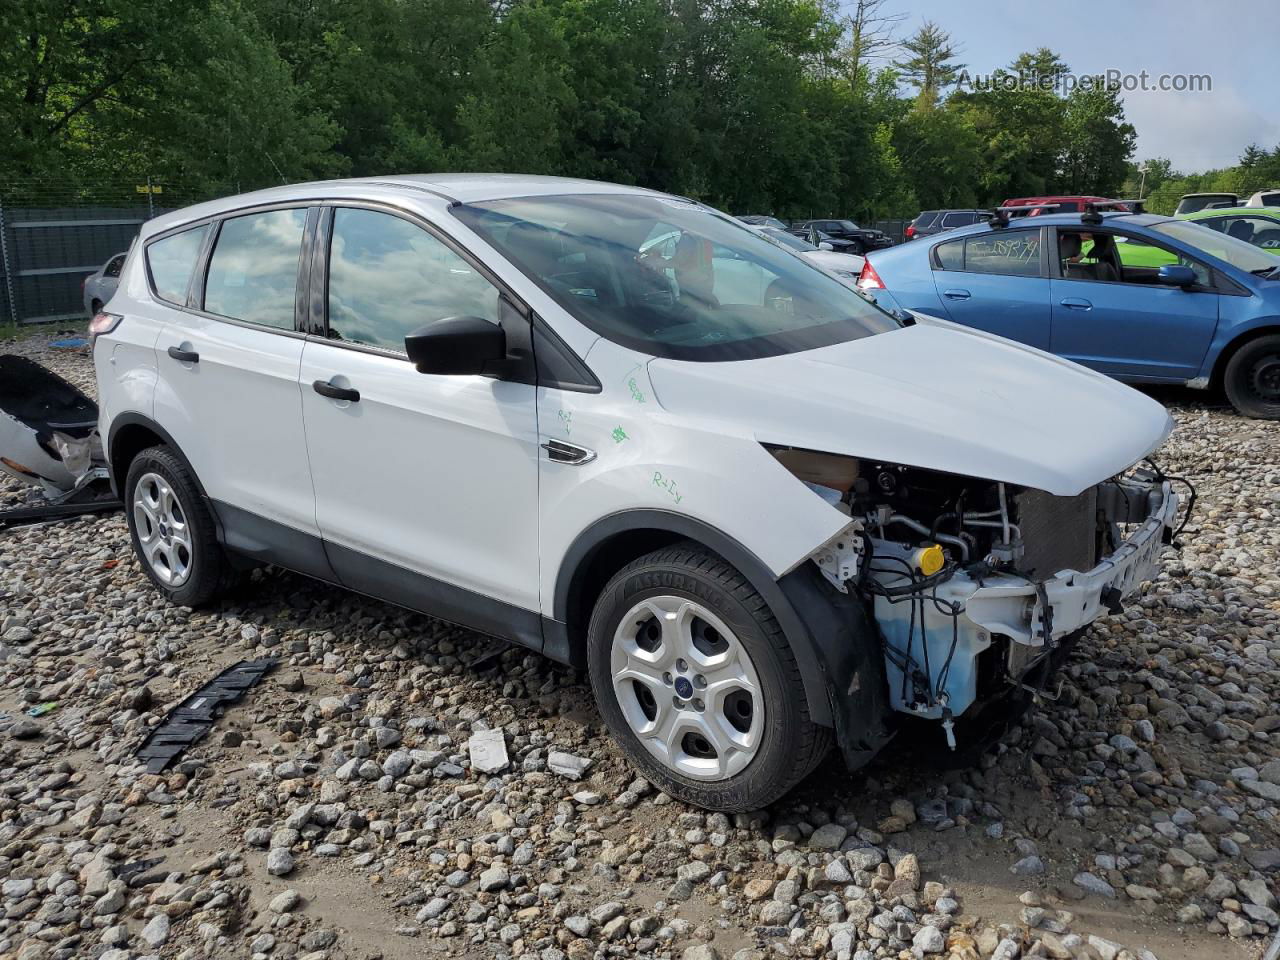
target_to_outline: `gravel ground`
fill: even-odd
[[[928,743],[905,743],[868,770],[850,776],[834,757],[783,803],[751,815],[709,815],[672,801],[636,776],[606,735],[581,676],[517,648],[279,571],[261,571],[220,610],[195,612],[162,603],[133,560],[122,516],[87,518],[0,534],[0,958],[306,958],[506,957],[545,960],[599,956],[753,960],[766,957],[1080,958],[1126,960],[1257,957],[1280,926],[1275,891],[1280,868],[1280,526],[1280,425],[1244,420],[1189,393],[1169,393],[1179,426],[1162,459],[1166,470],[1193,478],[1201,494],[1181,555],[1139,603],[1094,627],[1076,650],[1060,693],[968,766],[944,765]],[[163,775],[145,775],[131,753],[171,707],[234,661],[270,655],[281,665],[225,715],[207,739]],[[44,337],[9,344],[92,390],[89,361],[49,350]],[[0,507],[27,498],[27,488],[0,482]],[[57,707],[33,720],[25,711],[52,701]]]

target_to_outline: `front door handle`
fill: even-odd
[[[584,465],[594,460],[597,455],[593,450],[570,443],[553,439],[541,444],[542,448],[547,451],[548,459],[553,462],[571,465]]]
[[[1060,301],[1061,305],[1069,309],[1084,311],[1088,311],[1092,309],[1093,305],[1089,300],[1081,298],[1066,298]]]
[[[946,299],[961,301],[970,299],[971,295],[970,291],[965,289],[951,289],[944,291],[943,295]]]
[[[198,352],[183,349],[177,346],[170,346],[167,350],[167,355],[178,361],[186,363],[199,363],[199,356]]]
[[[332,399],[353,402],[360,402],[360,392],[353,388],[337,386],[328,381],[316,380],[312,383],[314,391],[322,396]]]

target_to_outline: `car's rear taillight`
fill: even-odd
[[[858,287],[865,290],[874,289],[885,289],[885,286],[869,259],[865,261],[857,282]]]
[[[905,236],[908,240],[914,237],[916,229],[912,223],[906,227],[905,232]]]
[[[111,332],[118,326],[123,319],[122,315],[104,312],[96,313],[89,324],[88,332],[91,344],[98,337]]]

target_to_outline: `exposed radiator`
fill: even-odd
[[[1076,497],[1060,497],[1034,490],[1025,491],[1014,498],[1016,521],[1020,529],[1025,552],[1019,566],[1020,572],[1038,579],[1050,578],[1065,568],[1083,572],[1091,569],[1097,562],[1098,525],[1096,487],[1092,487]]]

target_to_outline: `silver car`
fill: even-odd
[[[127,253],[121,253],[112,257],[94,273],[86,277],[82,283],[83,301],[87,313],[91,317],[97,314],[110,299],[116,290]]]

